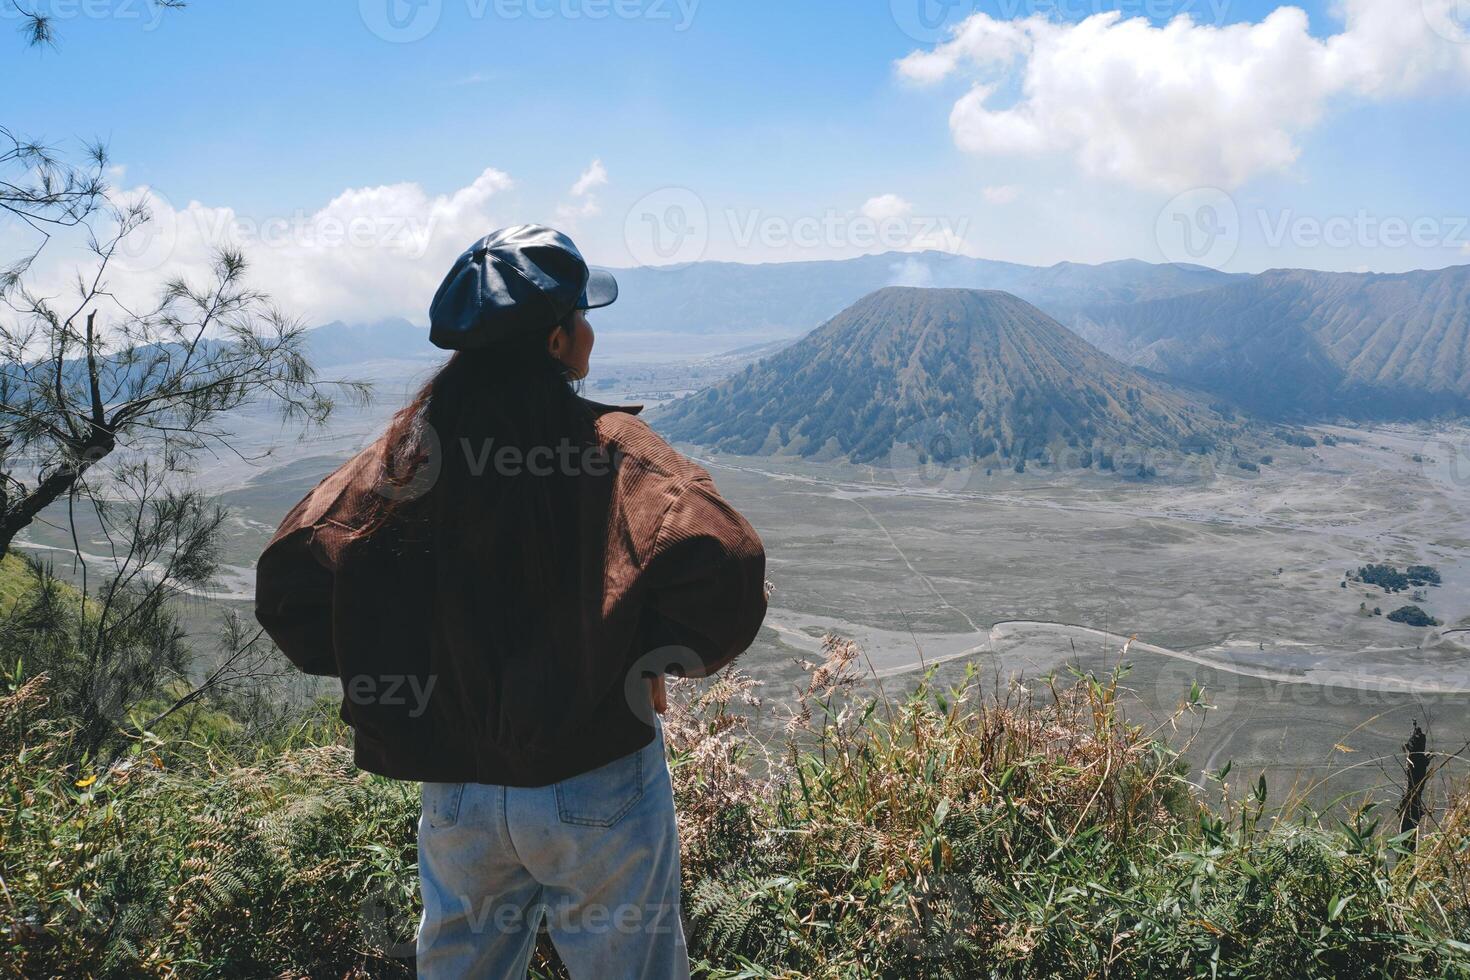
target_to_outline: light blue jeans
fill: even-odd
[[[687,947],[681,923],[679,848],[671,783],[660,730],[648,746],[598,769],[546,787],[522,788],[473,783],[425,783],[423,789],[418,851],[424,912],[417,941],[418,976],[436,980],[525,978],[542,921],[573,979],[658,980],[689,978]]]

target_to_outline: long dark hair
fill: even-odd
[[[535,333],[486,348],[456,352],[393,418],[381,442],[382,467],[377,504],[363,535],[406,554],[432,552],[440,569],[451,567],[476,580],[510,615],[505,621],[509,632],[545,637],[535,624],[513,623],[532,591],[573,586],[575,541],[579,533],[575,474],[565,468],[527,467],[528,453],[547,446],[557,461],[595,444],[594,415],[578,395],[568,368],[548,353],[545,334]]]

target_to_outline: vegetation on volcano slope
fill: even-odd
[[[995,458],[1013,463],[1033,459],[1064,468],[1091,466],[1098,459],[1127,458],[1128,473],[1146,465],[1151,452],[1209,453],[1238,436],[1243,426],[1205,405],[1117,363],[1032,306],[1004,292],[892,287],[870,294],[802,340],[716,386],[659,409],[652,417],[668,437],[741,454],[787,453],[868,462],[889,458],[921,464]]]

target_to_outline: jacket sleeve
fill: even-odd
[[[333,576],[330,571],[319,563],[312,550],[313,526],[301,520],[309,498],[296,506],[286,517],[257,563],[255,615],[257,619],[281,650],[297,668],[309,674],[335,676],[338,672],[333,643],[331,617]]]
[[[753,642],[766,613],[764,548],[755,531],[719,494],[707,476],[687,482],[663,517],[646,571],[651,597],[652,628],[646,638],[661,647],[678,647],[695,655],[680,657],[674,669],[690,676],[709,676],[727,665]]]

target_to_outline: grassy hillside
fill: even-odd
[[[0,617],[7,615],[14,609],[17,601],[31,592],[37,586],[37,577],[32,568],[22,553],[13,552],[0,559]],[[56,581],[55,585],[59,595],[69,602],[77,602],[81,598],[76,589],[64,582]]]
[[[785,738],[759,745],[746,725],[763,706],[752,683],[734,673],[704,685],[678,684],[666,723],[681,821],[686,917],[697,975],[717,978],[1014,977],[1458,977],[1470,975],[1470,796],[1462,786],[1434,799],[1435,819],[1412,850],[1390,814],[1351,807],[1324,817],[1253,794],[1233,800],[1220,784],[1192,787],[1170,733],[1186,731],[1195,703],[1148,729],[1118,713],[1118,678],[1038,679],[1032,690],[982,691],[972,678],[953,688],[876,694],[856,683],[860,652],[833,638],[792,708]],[[417,788],[355,772],[341,730],[326,722],[286,726],[292,734],[270,741],[142,740],[127,757],[104,769],[70,760],[65,722],[44,720],[48,682],[37,677],[0,700],[0,862],[0,976],[411,977]],[[541,951],[535,976],[560,976],[552,954]]]
[[[0,561],[0,614],[8,613],[13,607],[16,601],[25,594],[34,583],[34,577],[24,560],[17,554],[6,554]]]

